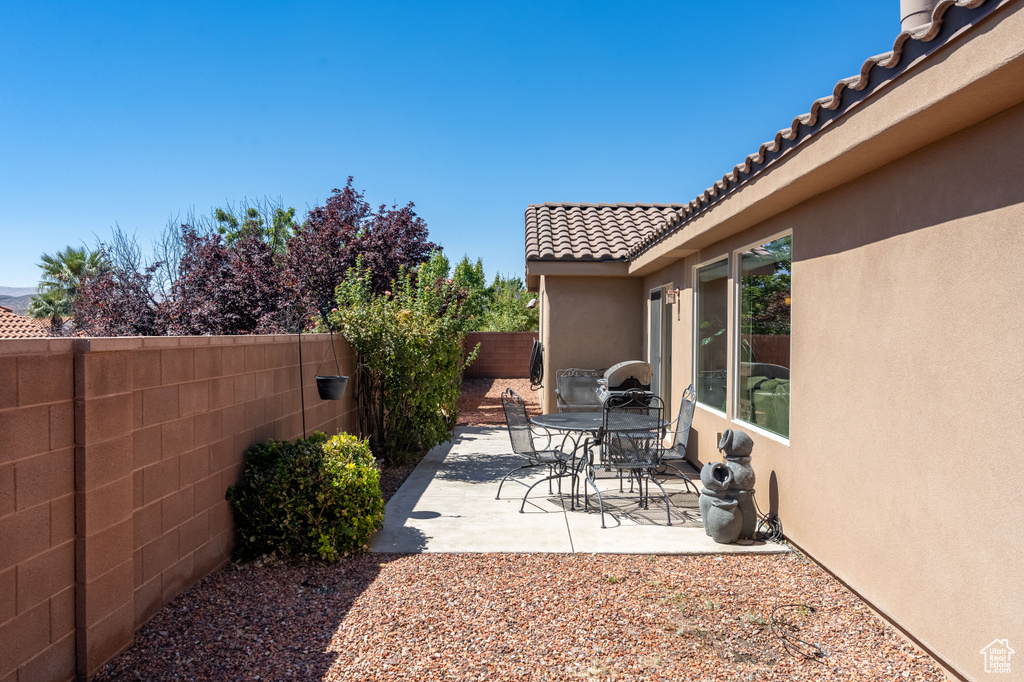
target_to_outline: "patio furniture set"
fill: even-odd
[[[671,469],[696,493],[697,488],[673,461],[683,459],[693,415],[696,396],[692,386],[685,390],[676,420],[667,420],[663,398],[649,391],[650,365],[640,362],[621,363],[607,370],[562,369],[556,375],[558,412],[528,417],[524,400],[509,387],[502,395],[502,402],[513,451],[527,459],[525,463],[507,473],[499,485],[497,499],[506,480],[518,472],[535,468],[547,468],[547,476],[531,484],[523,496],[520,512],[524,513],[527,499],[534,488],[547,481],[550,495],[555,482],[559,498],[563,495],[562,478],[570,478],[569,503],[573,511],[579,504],[581,480],[584,477],[582,509],[589,510],[591,489],[597,498],[601,516],[601,527],[606,528],[604,496],[612,492],[598,487],[599,479],[616,479],[621,494],[637,494],[640,508],[648,509],[651,481],[659,489],[666,506],[667,525],[672,525],[669,497],[657,476]],[[671,432],[672,445],[666,447],[663,443]]]

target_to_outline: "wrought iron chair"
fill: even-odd
[[[603,496],[596,482],[600,471],[614,471],[619,475],[621,492],[621,478],[625,475],[638,484],[641,508],[648,509],[649,485],[652,481],[660,489],[666,505],[667,524],[671,526],[671,513],[667,494],[655,476],[655,472],[662,460],[662,437],[665,427],[662,419],[663,403],[659,396],[637,390],[608,398],[605,404],[602,426],[595,440],[588,439],[585,445],[587,457],[587,481],[597,495],[601,514],[601,527],[605,528]],[[585,508],[589,508],[589,491],[585,488]],[[601,445],[599,460],[596,445]]]
[[[596,392],[598,385],[597,380],[604,376],[604,370],[571,368],[556,370],[556,400],[558,411],[565,412],[598,411],[602,409],[601,401]]]
[[[502,486],[511,475],[519,471],[539,467],[548,467],[548,476],[530,485],[523,497],[520,513],[524,513],[525,503],[530,492],[539,484],[548,481],[551,493],[550,481],[557,480],[559,494],[561,494],[561,478],[567,475],[573,476],[573,487],[575,491],[577,472],[570,465],[574,456],[559,449],[538,449],[534,442],[534,436],[523,399],[510,388],[501,394],[501,399],[513,452],[526,458],[526,463],[509,471],[502,479],[495,499],[499,499]]]
[[[681,397],[679,412],[676,420],[668,424],[667,428],[671,429],[674,433],[672,445],[662,451],[662,459],[657,469],[657,473],[662,474],[666,473],[669,467],[675,470],[676,474],[685,481],[687,492],[692,487],[694,492],[699,494],[699,490],[693,482],[685,475],[681,469],[669,460],[685,460],[686,449],[695,409],[696,395],[693,384],[690,384]]]

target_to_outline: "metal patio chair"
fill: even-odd
[[[696,486],[683,472],[679,467],[674,464],[669,460],[685,460],[686,449],[695,409],[696,395],[693,384],[690,384],[681,397],[679,412],[676,420],[668,424],[668,428],[674,432],[672,445],[662,451],[662,459],[657,469],[657,473],[664,474],[670,468],[674,470],[678,476],[684,480],[688,493],[692,487],[694,492],[699,494],[699,490]]]
[[[500,395],[513,452],[526,458],[526,463],[509,471],[502,479],[495,499],[500,499],[501,489],[505,481],[515,472],[538,467],[548,467],[548,476],[530,485],[523,497],[520,513],[524,513],[525,503],[530,492],[539,484],[548,481],[551,493],[551,480],[557,480],[559,496],[561,492],[561,478],[567,475],[573,476],[573,490],[577,475],[575,468],[570,466],[574,456],[559,449],[538,449],[535,444],[533,432],[522,397],[509,388]]]
[[[666,505],[667,524],[672,525],[669,498],[654,474],[662,460],[662,438],[665,426],[662,419],[663,403],[659,396],[638,390],[610,397],[605,404],[602,426],[595,440],[588,439],[585,446],[587,458],[587,482],[593,489],[598,498],[601,515],[601,527],[606,529],[602,494],[596,483],[601,471],[609,471],[618,473],[621,493],[623,476],[628,476],[630,483],[638,483],[640,507],[648,509],[649,485],[652,480],[660,490]],[[585,508],[589,508],[589,491],[585,488]]]
[[[597,394],[598,380],[604,376],[604,370],[570,368],[556,371],[556,400],[558,411],[563,412],[598,411],[602,409],[601,401]]]

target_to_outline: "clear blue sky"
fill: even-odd
[[[35,286],[39,254],[108,237],[114,223],[136,233],[146,248],[173,216],[269,195],[304,214],[352,176],[372,204],[412,202],[450,258],[482,257],[487,275],[524,273],[524,208],[542,201],[688,202],[770,138],[871,56],[889,50],[899,32],[899,0],[848,2],[490,2],[98,2],[1,1],[0,15],[0,286]]]

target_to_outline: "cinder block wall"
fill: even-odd
[[[0,681],[31,680],[69,680],[75,675],[75,465],[74,380],[71,339],[6,340],[0,343]]]
[[[538,332],[516,332],[512,333],[496,332],[473,332],[468,334],[464,346],[469,353],[479,342],[480,350],[476,360],[463,372],[466,378],[484,377],[489,378],[524,378],[529,376],[529,365],[533,341],[538,338]]]
[[[227,561],[233,544],[233,522],[224,491],[241,477],[246,448],[261,440],[302,436],[303,398],[307,431],[356,431],[355,406],[350,394],[338,402],[318,400],[314,374],[335,372],[329,335],[302,336],[302,388],[300,393],[297,336],[251,337],[194,337],[0,341],[0,562],[0,682],[71,679],[74,675],[87,676],[131,643],[134,631],[177,595]],[[352,375],[355,361],[348,343],[335,338],[342,373]]]

